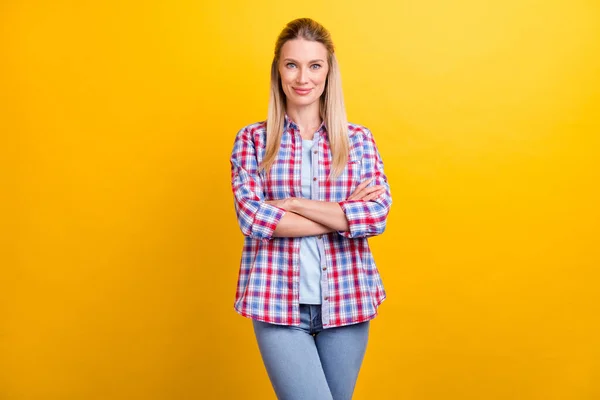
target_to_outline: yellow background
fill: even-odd
[[[2,1],[0,5],[0,100],[2,229],[0,291],[0,398],[8,400],[109,399],[275,399],[248,320],[232,311],[242,239],[235,217],[229,179],[229,156],[237,129],[266,117],[269,70],[275,38],[287,21],[308,15],[327,26],[336,42],[350,121],[370,127],[383,156],[394,199],[386,234],[370,241],[389,296],[372,326],[369,344],[354,399],[467,400],[495,399],[584,400],[600,399],[600,210],[600,114],[600,5],[595,1],[474,0],[281,2],[123,1]]]

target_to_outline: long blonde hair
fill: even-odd
[[[348,125],[343,97],[340,72],[330,34],[321,24],[309,18],[301,18],[289,22],[277,38],[271,69],[271,82],[269,103],[268,108],[266,152],[260,168],[268,173],[275,160],[281,143],[286,109],[286,97],[283,91],[278,66],[282,46],[289,40],[300,39],[319,42],[325,46],[328,52],[328,60],[329,68],[324,93],[320,99],[320,115],[326,125],[332,156],[331,178],[339,177],[345,166],[349,155],[348,132]]]

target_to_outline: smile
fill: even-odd
[[[293,89],[297,94],[302,95],[307,95],[313,89],[305,89],[293,88]]]

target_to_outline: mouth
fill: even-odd
[[[293,88],[293,89],[297,94],[302,95],[306,95],[310,93],[312,89],[310,88]]]

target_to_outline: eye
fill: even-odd
[[[294,68],[296,66],[295,63],[290,62],[286,64],[286,67],[289,68]]]
[[[321,68],[322,66],[319,64],[315,64],[311,65],[311,68],[315,70],[317,70]]]

